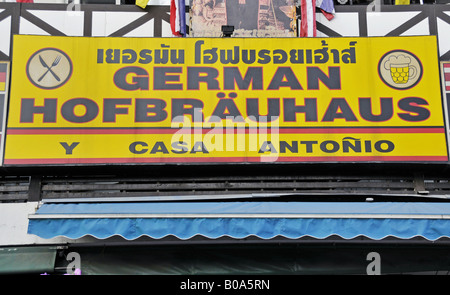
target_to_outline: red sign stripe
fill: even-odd
[[[150,128],[134,129],[130,128],[120,129],[103,129],[99,128],[87,129],[80,128],[74,129],[28,128],[8,129],[6,134],[11,135],[68,134],[154,134],[229,134],[306,134],[370,134],[374,133],[389,134],[418,133],[445,133],[445,127],[415,127],[409,128],[405,127],[383,128],[364,127],[356,128],[304,128],[286,128],[280,127],[279,129],[267,127],[253,128],[245,128],[228,129],[216,127],[217,128],[188,129],[190,128],[181,129],[169,128]]]

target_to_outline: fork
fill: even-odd
[[[60,81],[60,79],[51,69],[57,65],[58,65],[61,59],[61,57],[62,56],[58,55],[53,62],[50,67],[48,66],[40,56],[39,57],[40,60],[42,65],[47,68],[47,71],[38,79],[39,83],[49,71],[53,76],[54,76],[57,81]]]

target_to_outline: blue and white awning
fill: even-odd
[[[226,236],[238,239],[254,236],[264,239],[270,239],[279,236],[292,239],[302,238],[307,236],[320,239],[335,235],[348,239],[363,236],[376,240],[391,237],[406,239],[421,237],[433,241],[443,237],[450,237],[450,203],[350,202],[140,202],[119,202],[115,203],[44,203],[35,214],[30,215],[28,233],[44,238],[51,238],[60,236],[75,239],[90,235],[102,240],[117,235],[131,241],[145,235],[157,239],[172,235],[180,239],[189,239],[197,235],[213,239]]]

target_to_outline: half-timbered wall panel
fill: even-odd
[[[145,10],[133,5],[111,5],[89,4],[79,5],[67,4],[32,4],[0,3],[0,60],[10,60],[12,34],[28,34],[65,36],[158,37],[171,37],[170,24],[170,10],[168,5],[149,5]],[[328,21],[321,13],[317,13],[317,23],[318,37],[361,36],[402,36],[437,35],[441,60],[450,60],[450,7],[443,5],[375,6],[355,5],[353,6],[336,6],[336,14],[334,20]],[[160,0],[155,4],[165,4],[164,0]]]

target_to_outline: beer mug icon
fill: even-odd
[[[421,81],[423,74],[423,67],[419,58],[411,52],[404,50],[393,50],[384,54],[380,59],[378,63],[378,73],[381,80],[388,86],[394,89],[401,89],[399,90],[409,89],[416,86]]]
[[[396,56],[394,55],[389,58],[384,64],[384,68],[389,71],[393,82],[396,84],[405,84],[411,79],[415,78],[417,72],[417,68],[413,65],[411,65],[411,58],[401,54]]]

